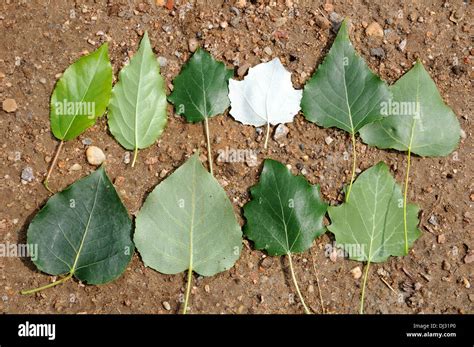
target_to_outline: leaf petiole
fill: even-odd
[[[211,151],[211,147],[209,131],[208,118],[209,117],[204,117],[205,130],[207,143],[207,148],[209,165],[209,169],[212,176],[214,176],[213,171],[213,163]]]
[[[187,312],[189,298],[191,289],[192,279],[192,269],[191,267],[188,271],[187,280],[187,284],[185,298],[184,305],[183,309],[182,314],[186,314]]]
[[[270,131],[270,124],[271,123],[267,122],[266,131],[266,133],[264,145],[264,149],[267,149],[268,147],[268,143]]]
[[[352,188],[353,182],[355,178],[356,163],[357,159],[356,147],[356,143],[355,136],[354,132],[351,133],[352,147],[352,160],[353,158],[352,165],[352,169],[351,178],[348,190],[345,201],[348,202]]]
[[[28,290],[20,291],[20,294],[23,295],[27,295],[35,293],[55,286],[63,283],[70,279],[73,275],[73,272],[70,272],[67,276],[60,279],[56,281],[46,285],[36,288]]]
[[[65,141],[61,140],[57,148],[53,159],[49,169],[43,182],[43,184],[48,191],[52,193],[55,193],[49,188],[48,183],[48,182],[54,167],[55,167],[64,143],[64,142]]]
[[[292,261],[291,252],[288,252],[287,255],[289,260],[290,270],[293,282],[295,286],[297,293],[302,304],[304,308],[306,314],[311,314],[311,312],[305,303],[304,299],[301,292],[297,282],[293,267]]]
[[[360,304],[360,308],[359,312],[360,314],[364,314],[364,304],[365,292],[368,275],[369,270],[370,266],[370,261],[368,261],[365,269],[363,282],[362,287],[361,297]]]

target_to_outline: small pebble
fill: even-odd
[[[81,139],[83,140],[81,141],[83,145],[88,146],[92,144],[92,140],[89,138],[83,138],[85,139]]]
[[[82,169],[82,166],[80,164],[76,163],[72,165],[69,169],[69,171],[78,171]]]
[[[102,150],[98,147],[94,146],[89,146],[86,151],[87,160],[89,164],[97,166],[102,164],[105,161],[106,157]]]
[[[286,137],[289,132],[289,129],[283,124],[279,124],[276,128],[273,135],[274,140],[278,141],[279,140]]]
[[[375,48],[371,48],[370,52],[371,56],[373,56],[380,59],[384,59],[385,57],[385,52],[383,48],[379,47]]]
[[[167,66],[168,60],[164,56],[160,56],[157,58],[158,64],[159,62],[160,67],[164,67]]]
[[[431,225],[436,226],[438,225],[437,219],[435,215],[431,215],[428,220],[428,221]]]
[[[360,267],[358,266],[354,268],[350,271],[354,279],[358,279],[362,276],[362,272]]]
[[[4,100],[2,106],[4,111],[8,113],[15,112],[17,109],[17,104],[15,100],[16,99],[9,98]]]
[[[444,244],[446,241],[446,236],[444,234],[440,234],[439,236],[438,234],[437,241],[440,244]]]
[[[123,163],[125,164],[129,164],[131,160],[131,153],[129,152],[125,152],[123,156]]]
[[[474,251],[470,251],[464,258],[464,263],[468,264],[474,262]]]
[[[376,22],[371,22],[373,23],[369,24],[365,31],[366,35],[370,37],[378,37],[382,38],[384,35],[384,33],[382,27]]]
[[[246,74],[250,67],[250,64],[246,63],[244,63],[239,67],[237,71],[237,75],[240,77],[242,77]]]
[[[266,46],[263,50],[265,54],[266,54],[270,56],[271,56],[273,52],[272,53],[272,49],[268,46]]]
[[[33,175],[33,170],[29,165],[22,170],[21,177],[22,183],[27,183],[32,182],[35,178],[34,173]]]
[[[442,269],[448,271],[451,269],[451,264],[445,260],[443,260],[442,265]]]
[[[325,138],[325,142],[328,146],[329,145],[334,141],[332,138],[333,137],[328,136]]]
[[[165,301],[164,300],[162,304],[165,310],[169,311],[171,310],[171,306],[169,302]]]
[[[190,52],[194,53],[197,49],[199,45],[197,39],[193,38],[190,38],[188,42],[188,48]]]
[[[402,53],[405,49],[407,44],[407,40],[405,39],[404,39],[399,43],[398,48]]]

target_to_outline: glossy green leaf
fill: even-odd
[[[399,186],[391,175],[386,164],[381,162],[362,173],[354,183],[351,200],[337,207],[330,206],[328,210],[331,223],[328,228],[335,236],[337,246],[343,249],[350,259],[367,262],[362,287],[360,309],[360,313],[364,313],[364,298],[368,274],[371,263],[386,261],[391,256],[401,256],[406,254],[405,245],[412,246],[421,233],[417,227],[418,223],[418,206],[414,204],[405,205],[401,190]],[[406,217],[407,233],[404,232],[404,207],[406,207]]]
[[[50,118],[52,131],[56,138],[67,141],[76,137],[95,123],[96,119],[103,114],[109,101],[112,87],[112,69],[108,55],[108,44],[105,43],[95,51],[87,55],[82,57],[69,67],[66,70],[56,85],[51,98]]]
[[[202,49],[198,49],[183,68],[178,76],[173,81],[174,86],[172,94],[168,97],[169,101],[175,105],[176,113],[184,115],[188,122],[198,122],[210,117],[223,113],[229,107],[228,88],[228,80],[233,74],[233,70],[225,67],[224,63],[217,61],[206,51]]]
[[[251,188],[252,200],[244,206],[244,215],[247,221],[244,230],[245,235],[255,243],[255,248],[265,250],[270,255],[285,255],[289,253],[298,253],[303,252],[309,248],[315,238],[324,233],[323,219],[328,205],[321,200],[319,186],[309,184],[303,176],[293,176],[286,166],[276,160],[266,159],[258,184]]]
[[[51,197],[30,223],[27,234],[28,244],[37,245],[37,259],[33,261],[39,270],[52,275],[60,275],[67,274],[90,284],[102,284],[114,280],[123,273],[131,259],[134,249],[131,237],[132,227],[132,222],[113,185],[107,176],[103,167],[89,175],[79,180],[64,190]]]
[[[134,150],[135,154],[132,167],[135,162],[138,149],[143,149],[153,144],[163,131],[167,122],[166,106],[167,107],[164,80],[160,74],[159,65],[151,47],[147,32],[144,34],[137,53],[133,56],[129,64],[123,68],[119,74],[119,81],[113,88],[109,107],[108,120],[110,131],[120,144],[128,150]]]
[[[382,148],[389,148],[401,151],[408,151],[423,156],[445,156],[452,152],[458,145],[460,137],[460,126],[455,114],[443,101],[435,84],[423,66],[421,62],[417,62],[413,68],[402,77],[391,87],[393,98],[384,105],[383,112],[388,116],[381,120],[366,126],[360,131],[361,137],[365,143]]]
[[[267,159],[264,164],[259,183],[250,189],[252,200],[244,206],[244,215],[247,222],[244,228],[245,235],[253,241],[256,249],[264,250],[271,256],[284,255],[288,256],[291,275],[295,288],[306,313],[311,313],[305,302],[297,282],[291,254],[303,252],[310,248],[315,238],[324,233],[325,229],[323,221],[328,205],[321,200],[319,186],[309,184],[303,176],[293,176],[288,168],[278,161]]]
[[[240,255],[242,244],[242,233],[234,213],[233,208],[225,192],[214,177],[207,172],[199,161],[199,155],[195,154],[172,174],[162,182],[150,193],[137,216],[134,240],[137,248],[140,253],[145,265],[165,274],[175,274],[188,270],[188,282],[183,313],[186,312],[191,285],[191,275],[193,271],[203,276],[211,276],[217,273],[227,270],[232,267]]]
[[[336,127],[354,134],[365,125],[381,118],[380,103],[389,98],[388,88],[384,82],[368,68],[363,58],[358,55],[350,42],[346,20],[342,23],[335,40],[329,52],[309,82],[305,85],[301,105],[304,114],[307,119],[323,127]]]

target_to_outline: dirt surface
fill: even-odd
[[[230,67],[238,68],[279,57],[292,74],[295,87],[301,89],[327,52],[335,36],[334,29],[344,16],[352,22],[351,40],[374,72],[392,84],[419,58],[432,76],[445,100],[457,115],[464,133],[458,151],[445,158],[413,158],[409,198],[422,208],[420,229],[424,232],[408,256],[372,266],[367,288],[366,313],[474,313],[473,266],[469,251],[474,252],[472,207],[474,203],[472,120],[473,102],[471,81],[473,76],[472,9],[467,1],[420,1],[403,3],[396,1],[335,1],[331,3],[286,1],[263,5],[263,1],[219,1],[195,4],[191,1],[180,1],[170,10],[151,1],[5,1],[0,5],[0,102],[13,97],[18,107],[15,112],[0,111],[0,240],[4,243],[25,242],[28,223],[50,196],[41,183],[58,142],[51,134],[49,122],[49,99],[58,75],[86,51],[90,52],[106,40],[110,41],[110,54],[115,76],[136,50],[143,31],[147,29],[156,55],[167,59],[161,71],[169,86],[191,53],[188,40],[193,39]],[[20,296],[18,291],[52,282],[55,278],[39,272],[28,258],[0,258],[0,311],[11,313],[177,313],[185,284],[185,275],[164,275],[144,266],[136,253],[125,273],[115,282],[100,286],[87,286],[75,280],[31,296]],[[216,164],[214,171],[229,196],[242,225],[241,207],[249,200],[249,187],[257,182],[262,160],[268,156],[291,165],[293,173],[303,173],[311,183],[320,183],[324,198],[334,204],[342,202],[341,188],[350,178],[350,162],[344,154],[351,152],[349,135],[340,130],[319,128],[299,115],[288,125],[289,135],[278,143],[271,139],[268,152],[261,151],[263,143],[255,128],[237,123],[227,113],[210,120],[214,154],[224,148],[260,150],[258,166],[250,167],[246,162]],[[182,163],[197,148],[206,153],[202,124],[188,124],[170,108],[168,128],[154,146],[140,151],[135,169],[124,163],[124,150],[108,132],[105,117],[77,139],[66,143],[50,182],[51,188],[57,192],[96,169],[87,163],[85,152],[89,140],[107,155],[107,171],[129,212],[135,214],[152,188]],[[194,277],[190,311],[194,313],[303,313],[302,306],[294,297],[286,259],[268,258],[245,240],[242,256],[231,270],[208,278]],[[354,314],[358,310],[361,279],[355,279],[350,271],[362,263],[339,258],[329,259],[324,248],[334,240],[330,233],[316,240],[310,251],[294,257],[296,272],[308,304],[317,314],[322,312],[316,280],[317,273],[326,312]],[[363,170],[383,159],[400,183],[404,179],[406,154],[366,147],[358,139],[359,169]],[[384,29],[384,37],[367,36],[365,28],[375,21]],[[30,166],[35,178],[28,184],[21,183],[21,173]],[[82,167],[77,171],[69,170],[74,163]],[[324,140],[328,137],[334,140],[328,145]]]

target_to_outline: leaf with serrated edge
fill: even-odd
[[[167,123],[166,103],[166,94],[164,86],[164,80],[160,74],[160,68],[151,46],[147,33],[145,33],[141,41],[138,51],[132,58],[129,64],[123,68],[119,74],[119,81],[113,88],[109,107],[108,118],[109,127],[112,134],[122,146],[129,150],[135,150],[132,166],[135,162],[138,149],[143,149],[153,144],[162,133]]]
[[[231,104],[230,115],[239,122],[257,127],[267,124],[267,134],[265,144],[265,149],[268,141],[269,125],[273,125],[292,122],[294,117],[299,112],[302,90],[294,90],[291,80],[291,75],[283,66],[278,58],[275,58],[269,62],[260,64],[250,69],[243,81],[239,81],[231,79],[229,82],[229,96]]]
[[[340,28],[336,38],[329,52],[313,76],[305,86],[301,103],[303,114],[308,120],[326,128],[336,127],[355,135],[364,125],[381,118],[380,103],[389,98],[388,88],[384,82],[368,68],[363,58],[358,55],[350,42],[346,19],[344,20]]]
[[[255,248],[264,250],[273,256],[304,252],[309,248],[316,237],[324,233],[323,219],[328,205],[321,200],[319,186],[309,184],[303,176],[293,176],[286,166],[276,160],[266,159],[258,184],[251,188],[252,200],[244,206],[244,215],[247,221],[244,230],[245,235],[255,243]]]
[[[53,92],[51,99],[50,117],[52,132],[57,139],[66,141],[75,138],[95,123],[96,119],[103,114],[109,101],[112,87],[112,67],[109,60],[108,53],[108,44],[105,43],[95,51],[79,59],[73,64],[67,68],[57,83]]]
[[[183,114],[188,122],[198,122],[210,117],[223,113],[229,107],[228,88],[228,80],[233,74],[233,70],[225,67],[224,63],[216,61],[208,52],[202,49],[198,49],[193,55],[177,77],[173,81],[174,88],[172,94],[168,97],[169,101],[175,105],[177,114]]]
[[[388,113],[386,117],[361,129],[360,134],[364,143],[382,148],[389,148],[401,151],[408,151],[423,156],[445,156],[452,152],[458,145],[460,137],[460,125],[454,113],[443,101],[435,84],[419,60],[413,68],[397,81],[394,85],[390,87],[393,97],[385,106]]]
[[[360,309],[360,313],[364,313],[364,303],[365,291],[370,264],[386,261],[390,256],[401,256],[406,254],[405,247],[403,196],[400,188],[390,173],[386,164],[381,162],[362,173],[354,183],[352,196],[350,201],[336,207],[330,206],[328,211],[331,222],[327,229],[335,235],[337,247],[343,249],[350,259],[367,262],[362,285]],[[410,247],[421,234],[417,227],[419,206],[413,204],[407,204],[407,243]]]
[[[116,191],[106,174],[104,168],[100,168],[88,176],[79,180],[64,190],[51,197],[30,223],[27,234],[28,245],[37,245],[37,259],[33,261],[40,271],[53,275],[70,274],[82,281],[92,284],[102,284],[112,281],[121,275],[130,261],[134,248],[131,237],[132,222]]]
[[[247,222],[244,228],[245,235],[254,242],[256,249],[264,250],[271,256],[287,255],[289,262],[292,279],[299,297],[307,314],[311,312],[306,305],[298,285],[293,267],[291,254],[303,252],[309,249],[315,238],[324,233],[325,229],[323,221],[328,205],[321,200],[319,186],[310,184],[303,176],[293,176],[287,167],[278,161],[266,159],[264,165],[259,183],[251,189],[252,200],[244,206],[244,215]]]
[[[225,192],[214,177],[206,171],[200,162],[198,154],[195,154],[151,192],[137,215],[134,239],[137,248],[140,253],[145,265],[165,274],[175,274],[188,270],[188,278],[183,313],[186,313],[190,291],[193,271],[203,276],[209,276],[230,269],[239,257],[242,246],[242,233],[231,204]]]

